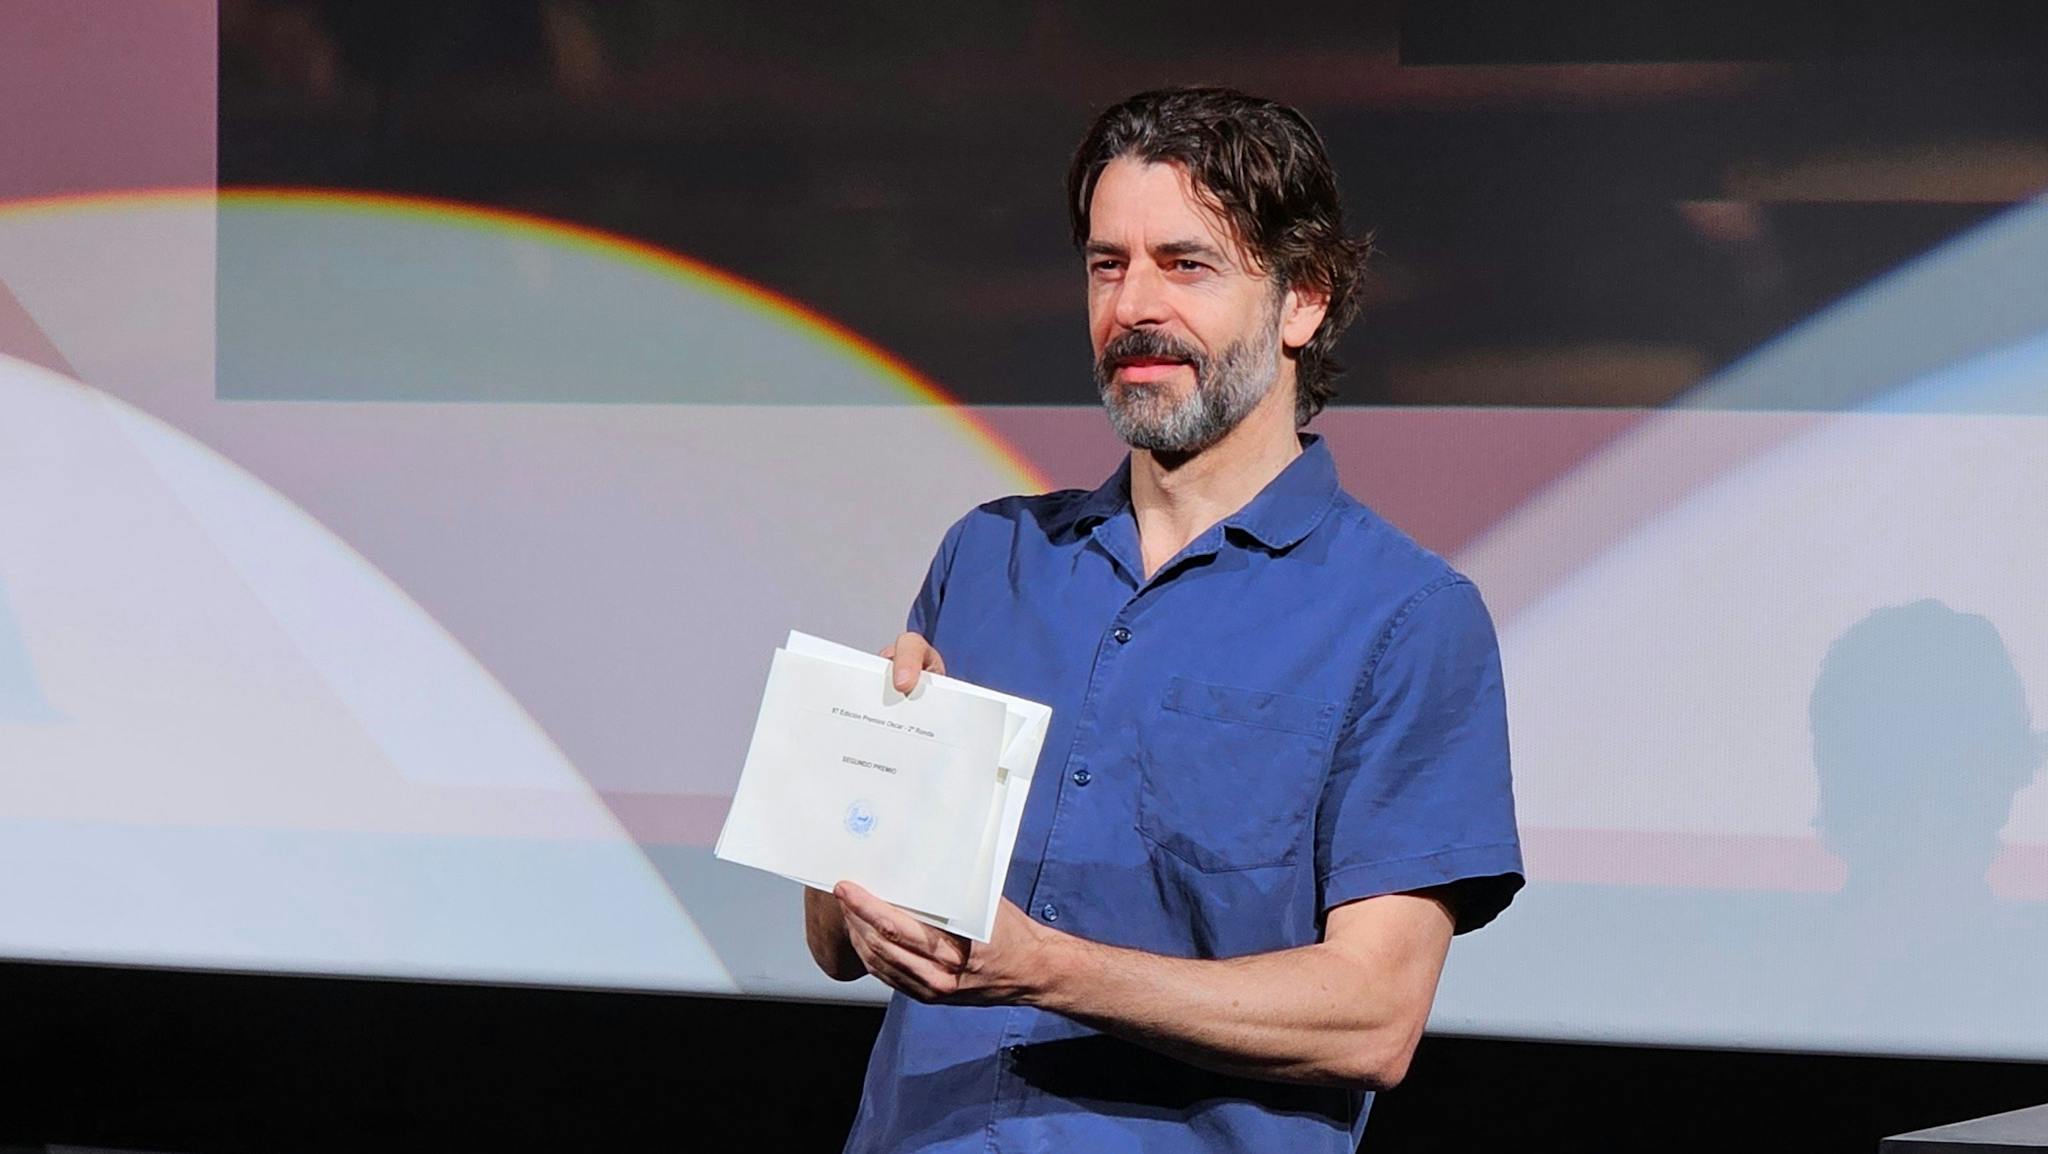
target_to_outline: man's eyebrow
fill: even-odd
[[[1199,240],[1189,239],[1165,242],[1151,248],[1152,255],[1156,258],[1202,257],[1218,264],[1229,264],[1227,256],[1212,245]]]
[[[1150,254],[1156,259],[1175,259],[1198,257],[1226,267],[1231,266],[1228,256],[1213,245],[1199,239],[1183,239],[1164,242],[1151,247]],[[1130,253],[1126,246],[1108,241],[1090,240],[1083,247],[1084,255],[1127,259]]]

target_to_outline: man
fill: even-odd
[[[1423,1027],[1451,936],[1491,920],[1521,883],[1497,650],[1489,618],[1471,584],[1343,492],[1322,441],[1297,433],[1331,396],[1331,348],[1354,310],[1365,246],[1345,237],[1334,176],[1319,137],[1297,112],[1228,90],[1145,92],[1104,113],[1083,142],[1068,177],[1075,241],[1083,253],[1097,382],[1111,421],[1133,452],[1103,488],[1000,500],[969,513],[947,533],[892,656],[899,689],[936,670],[1052,704],[1054,712],[990,944],[980,946],[923,925],[851,883],[806,895],[807,940],[821,967],[840,980],[872,973],[896,990],[874,1051],[849,1151],[1352,1151],[1373,1091],[1401,1079]]]

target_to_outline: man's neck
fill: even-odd
[[[1301,453],[1293,412],[1293,390],[1283,380],[1233,430],[1208,448],[1182,458],[1135,449],[1131,461],[1131,501],[1139,532],[1145,575],[1147,579],[1203,532],[1245,506]]]

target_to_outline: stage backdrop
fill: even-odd
[[[802,947],[796,886],[710,858],[773,648],[790,627],[876,648],[892,638],[944,527],[979,500],[1101,481],[1120,459],[1089,385],[1080,264],[1065,242],[1062,165],[1092,111],[1142,85],[1218,80],[1298,102],[1325,131],[1360,224],[1378,225],[1381,251],[1339,405],[1317,420],[1351,489],[1478,581],[1502,635],[1530,888],[1495,926],[1455,945],[1433,1026],[1515,1036],[2048,1059],[2048,795],[2038,717],[2048,714],[2048,267],[2048,82],[2037,62],[1944,40],[1902,74],[1910,37],[1863,58],[1739,60],[1524,57],[1460,22],[1345,4],[1285,36],[1181,15],[1134,39],[1143,17],[1071,2],[925,24],[885,13],[780,14],[757,5],[26,1],[0,20],[0,611],[0,953],[16,958],[825,998],[881,998],[819,977]]]

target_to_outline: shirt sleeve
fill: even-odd
[[[928,569],[926,577],[907,614],[905,630],[932,639],[952,564],[968,517],[963,517],[952,525],[943,536]]]
[[[1503,681],[1494,627],[1475,586],[1461,577],[1449,577],[1421,591],[1388,626],[1353,698],[1318,808],[1316,849],[1322,910],[1364,897],[1446,886],[1459,934],[1482,926],[1503,910],[1524,882],[1513,807]]]

